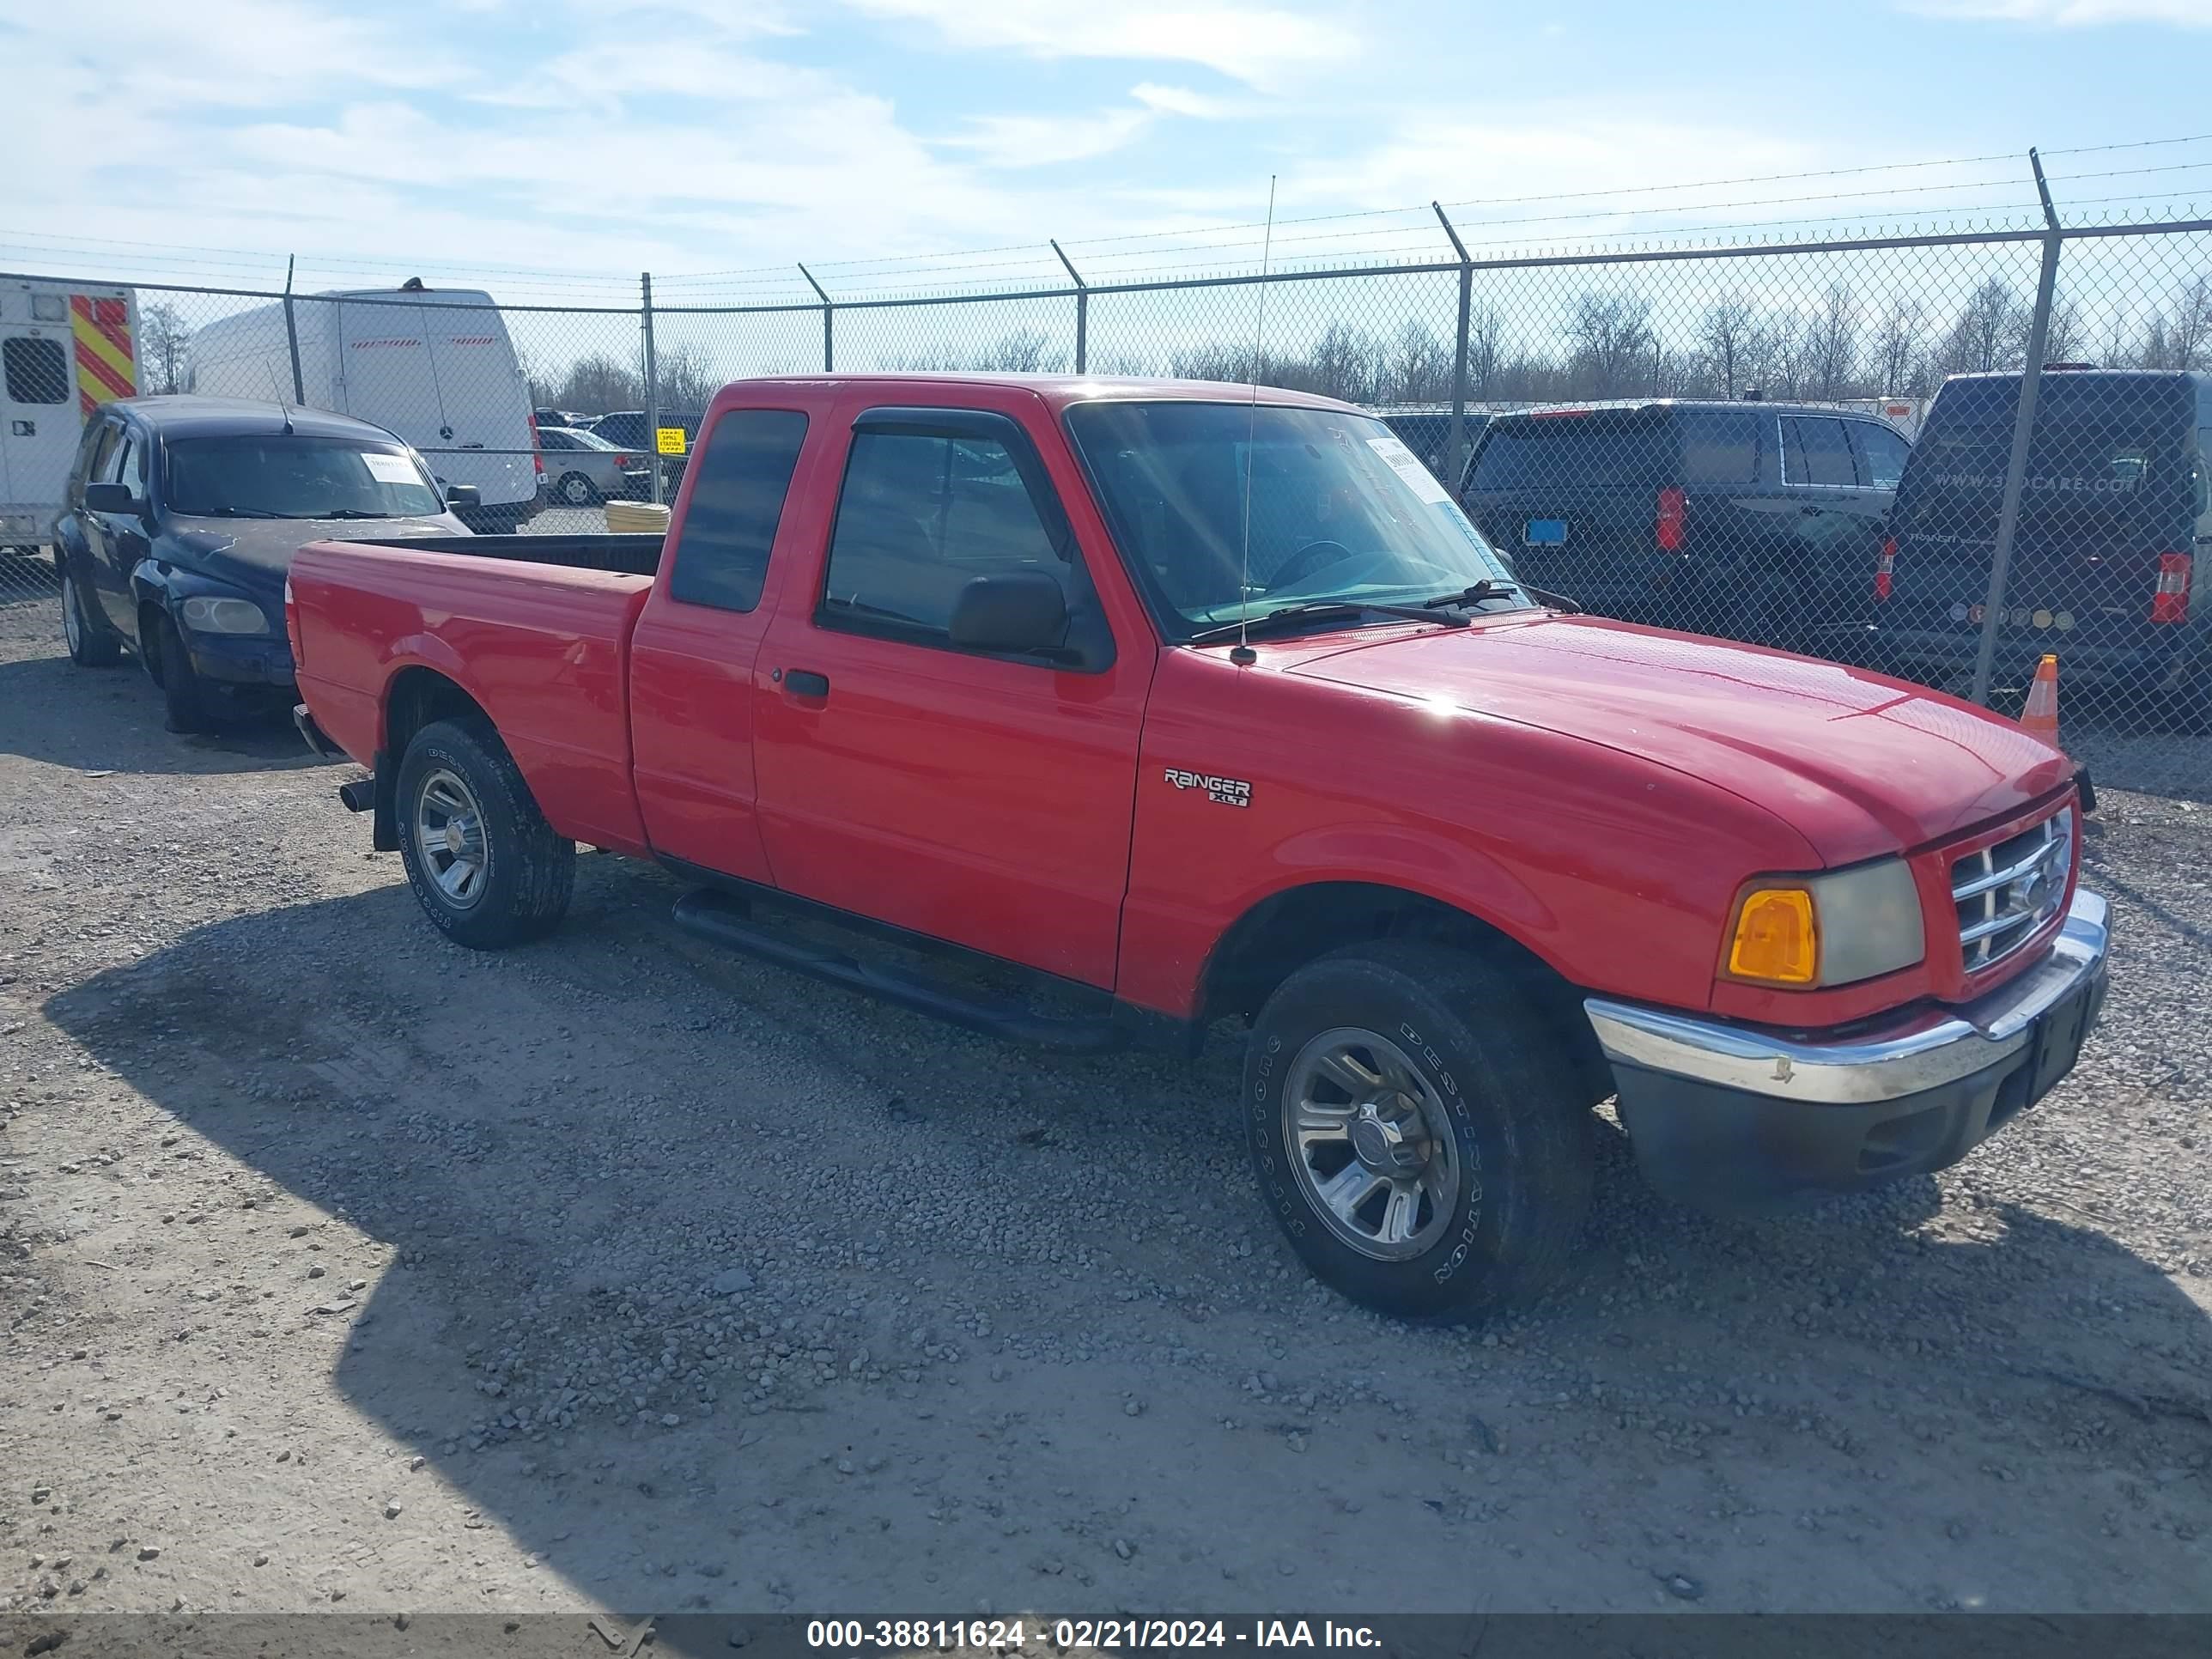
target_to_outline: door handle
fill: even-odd
[[[784,680],[787,690],[795,696],[819,698],[826,698],[830,690],[830,681],[826,675],[810,671],[791,670],[785,674]]]

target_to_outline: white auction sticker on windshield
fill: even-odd
[[[374,479],[381,483],[397,484],[420,484],[420,476],[411,460],[404,456],[374,452],[361,452],[362,457]]]
[[[1366,440],[1371,448],[1410,486],[1425,504],[1439,505],[1449,503],[1451,497],[1426,466],[1395,436],[1384,436]]]

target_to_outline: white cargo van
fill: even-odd
[[[64,504],[64,488],[86,416],[100,404],[137,394],[137,317],[133,293],[127,289],[36,278],[0,278],[0,550],[33,550],[51,539],[52,523]]]
[[[295,297],[293,305],[298,355],[296,391],[290,339],[281,301],[221,319],[198,330],[191,340],[192,391],[202,394],[299,402],[373,422],[405,441],[424,456],[443,483],[474,485],[480,504],[460,513],[473,530],[511,532],[537,509],[542,479],[528,388],[502,318],[488,293],[474,289],[430,289],[412,280],[399,289],[335,291]]]

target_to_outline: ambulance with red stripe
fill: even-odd
[[[137,304],[132,289],[30,277],[0,278],[0,547],[30,552],[48,543],[85,418],[104,402],[135,396],[138,389]]]

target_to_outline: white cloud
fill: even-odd
[[[983,165],[1003,168],[1056,165],[1095,158],[1126,146],[1152,124],[1154,114],[1143,107],[1107,111],[1090,117],[1020,115],[973,117],[964,132],[939,141],[948,147],[972,152]]]
[[[1358,33],[1332,21],[1272,6],[1240,4],[1237,0],[1186,0],[1186,3],[1104,3],[1093,0],[846,0],[847,4],[870,15],[925,21],[957,48],[1011,50],[1045,58],[1084,58],[1196,64],[1255,86],[1273,87],[1297,70],[1345,64],[1359,54]]]
[[[2080,27],[2141,22],[2212,29],[2212,0],[1911,0],[1908,9],[1924,15],[1965,21],[2009,21],[2063,27]]]
[[[1201,119],[1223,119],[1256,112],[1252,103],[1206,95],[1185,88],[1146,82],[1131,88],[1131,97],[1139,104],[1161,112]]]

